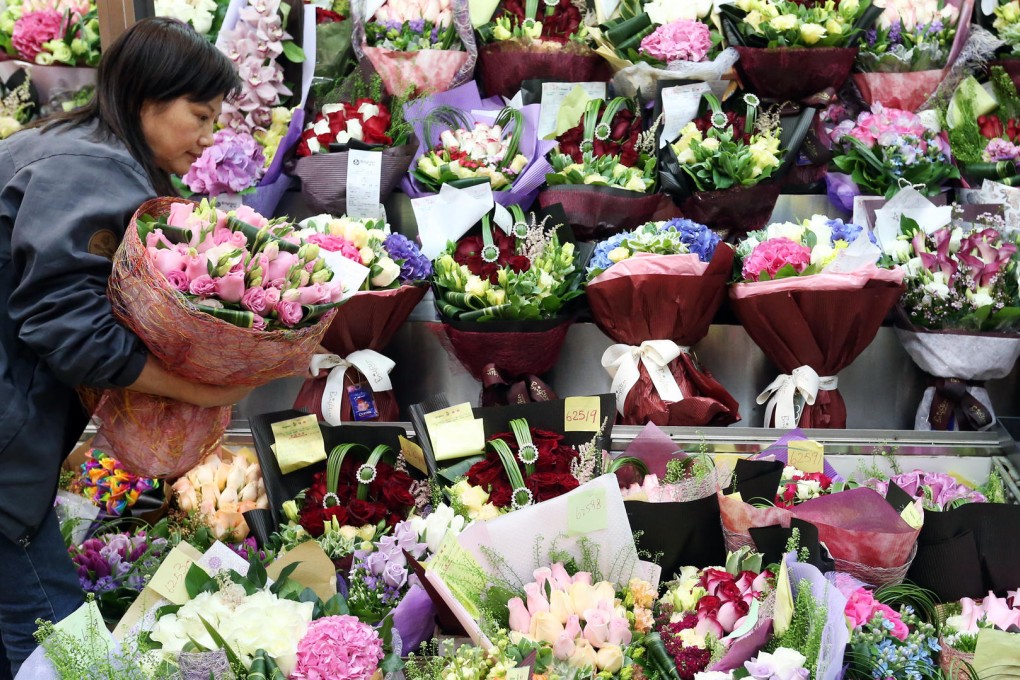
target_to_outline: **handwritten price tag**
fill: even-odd
[[[201,559],[201,554],[188,544],[183,543],[172,549],[147,586],[174,604],[183,604],[190,599],[188,595],[185,583],[186,576],[191,566]]]
[[[598,488],[587,491],[568,495],[568,535],[580,535],[606,529],[608,525],[608,516],[604,488]]]
[[[788,448],[788,464],[806,473],[820,473],[824,471],[824,447],[816,441],[809,440],[789,441]]]
[[[506,680],[529,680],[530,676],[530,667],[524,667],[522,668],[517,668],[507,669],[506,674]]]
[[[326,459],[325,445],[315,414],[310,414],[299,418],[273,423],[271,427],[275,438],[275,451],[281,471],[285,474]]]
[[[601,416],[600,409],[601,401],[599,397],[569,397],[565,399],[564,432],[597,432],[601,425]]]

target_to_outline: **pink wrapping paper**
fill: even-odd
[[[781,278],[768,281],[734,284],[731,289],[731,297],[735,299],[743,299],[760,295],[788,291],[809,290],[813,291],[834,290],[850,290],[863,288],[870,280],[886,281],[898,284],[903,280],[903,272],[901,268],[883,269],[872,264],[850,273],[822,273],[810,276]]]
[[[416,93],[428,93],[441,92],[450,89],[458,72],[467,62],[469,56],[467,52],[447,50],[421,50],[413,52],[400,52],[383,48],[364,46],[363,51],[385,84],[388,92],[393,95],[401,95],[412,87]]]
[[[648,253],[636,253],[634,256],[615,264],[594,279],[589,283],[603,282],[623,277],[652,274],[702,276],[708,268],[709,263],[701,261],[697,254],[656,255]]]

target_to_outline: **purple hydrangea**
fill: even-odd
[[[711,260],[717,247],[721,240],[719,236],[706,226],[688,219],[680,218],[675,218],[664,223],[659,231],[671,230],[681,234],[681,241],[688,246],[690,252],[698,255],[701,261],[707,262]]]
[[[255,186],[261,176],[265,160],[262,148],[251,135],[226,128],[215,133],[213,145],[204,150],[182,179],[191,191],[212,196],[227,193],[239,193]]]
[[[422,254],[417,245],[401,234],[391,233],[384,241],[383,246],[389,255],[401,268],[400,278],[402,282],[414,282],[427,280],[432,274],[432,266],[430,260]]]
[[[831,230],[831,241],[834,246],[836,242],[841,240],[851,245],[860,235],[864,229],[862,226],[852,223],[846,223],[840,219],[831,219],[826,224]],[[873,244],[877,245],[876,235],[868,229],[868,234],[869,238]]]

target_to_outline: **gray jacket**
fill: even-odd
[[[146,361],[146,350],[138,338],[114,319],[106,294],[111,259],[136,208],[155,194],[146,173],[118,139],[95,140],[95,125],[60,127],[44,133],[37,129],[20,132],[0,144],[0,328],[0,533],[27,546],[54,501],[61,462],[80,436],[89,418],[75,394],[76,386],[127,386],[136,380]]]

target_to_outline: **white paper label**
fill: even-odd
[[[696,83],[663,88],[662,93],[664,127],[660,139],[660,149],[675,141],[679,137],[681,129],[697,117],[703,94],[710,91],[709,85],[705,83]]]
[[[238,193],[224,193],[216,196],[215,198],[217,208],[227,212],[240,208],[243,203],[242,198]]]
[[[620,0],[600,0],[599,5],[603,17],[607,20],[612,17],[613,14],[616,10],[620,3]],[[681,0],[674,0],[679,1]]]
[[[490,184],[486,183],[463,189],[457,189],[445,183],[438,194],[411,200],[421,241],[423,254],[430,259],[435,259],[445,248],[449,241],[456,241],[493,208],[494,203]]]
[[[338,252],[331,252],[320,249],[320,255],[334,273],[334,281],[340,281],[344,289],[342,299],[346,300],[352,296],[360,289],[370,272],[369,268],[342,255]]]
[[[347,216],[356,219],[379,219],[379,205],[382,157],[382,153],[378,151],[353,150],[348,151],[347,179],[346,194],[347,198],[346,211]]]
[[[607,92],[605,82],[582,82],[578,83],[548,82],[542,85],[541,105],[538,126],[538,138],[543,139],[556,130],[557,118],[564,99],[577,87],[581,87],[590,99],[598,99],[605,100]]]

